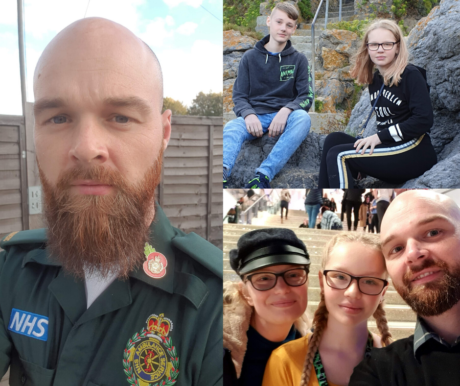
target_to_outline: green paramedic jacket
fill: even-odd
[[[159,279],[149,277],[142,268],[132,273],[127,281],[116,280],[87,308],[84,282],[65,274],[58,263],[50,260],[46,247],[46,229],[25,231],[6,236],[0,244],[4,251],[0,252],[0,379],[10,366],[10,385],[43,386],[105,386],[144,385],[212,386],[222,384],[222,251],[193,233],[187,235],[172,226],[158,205],[152,226],[150,244],[167,259],[166,275]]]

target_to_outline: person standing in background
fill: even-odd
[[[281,205],[280,203],[281,209],[281,222],[283,222],[283,214],[284,208],[286,211],[285,218],[287,221],[288,215],[288,209],[291,198],[291,197],[290,193],[288,189],[283,189],[281,192]]]
[[[381,225],[383,217],[392,199],[393,193],[394,195],[394,190],[392,189],[378,189],[377,192],[377,209],[379,225],[379,230],[381,227]]]
[[[344,216],[346,211],[347,195],[348,190],[345,190],[344,188],[344,193],[342,198],[341,209],[341,220],[342,224],[344,220]]]
[[[323,202],[322,193],[322,189],[306,189],[305,209],[309,219],[309,228],[314,229],[316,225],[316,222],[319,211]]]
[[[361,228],[362,226],[365,233],[366,231],[367,226],[369,226],[369,233],[370,231],[370,196],[366,195],[363,203],[361,204],[359,212],[359,224]]]
[[[365,189],[348,189],[346,209],[348,230],[350,231],[352,230],[356,231],[357,229],[359,218],[359,211],[362,201],[361,196],[365,191]],[[351,212],[353,208],[354,215],[353,230],[351,224]]]
[[[372,201],[370,208],[371,212],[371,221],[370,228],[369,228],[371,233],[375,233],[374,232],[375,229],[376,233],[380,233],[379,220],[378,221],[377,206],[377,200],[375,197]]]
[[[337,210],[337,206],[333,197],[330,199],[331,203],[331,211],[334,212]]]

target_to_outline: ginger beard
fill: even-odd
[[[427,317],[439,315],[447,311],[460,301],[460,266],[456,266],[450,269],[447,263],[440,260],[436,261],[431,258],[426,258],[422,265],[418,266],[416,270],[410,270],[404,274],[402,286],[395,286],[396,290],[411,308],[419,315],[423,317]],[[439,268],[444,272],[444,276],[440,279],[420,285],[412,286],[411,279],[415,277],[417,273],[429,267],[435,267]]]
[[[65,271],[78,278],[84,278],[86,274],[97,273],[104,277],[111,273],[118,274],[119,278],[126,279],[131,271],[141,266],[145,258],[143,253],[145,244],[149,239],[149,224],[146,219],[152,212],[155,190],[160,181],[163,151],[162,150],[154,163],[148,170],[140,183],[129,185],[119,173],[100,166],[84,169],[78,168],[62,173],[56,187],[52,187],[39,165],[39,171],[44,193],[45,216],[48,227],[48,247],[51,259],[60,263]],[[115,191],[110,195],[71,195],[69,189],[74,180],[93,180],[113,186]]]

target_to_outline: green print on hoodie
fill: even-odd
[[[290,79],[294,79],[295,65],[289,65],[285,66],[281,66],[280,69],[280,81],[286,81]]]

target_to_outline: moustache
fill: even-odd
[[[412,288],[412,280],[416,277],[418,273],[428,268],[433,267],[439,268],[442,272],[448,272],[448,266],[446,262],[440,261],[436,261],[430,257],[426,257],[419,265],[409,268],[407,272],[403,275],[403,284],[408,288]]]

